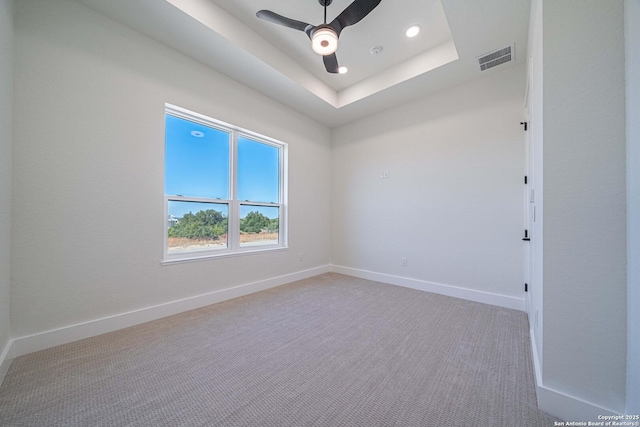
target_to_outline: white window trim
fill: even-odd
[[[165,113],[180,118],[191,121],[229,133],[231,138],[229,160],[230,181],[229,186],[229,199],[225,200],[164,194],[163,234],[164,248],[162,264],[170,264],[239,256],[269,252],[287,250],[288,246],[288,144],[283,142],[209,117],[168,103],[165,106]],[[168,252],[167,224],[168,212],[168,204],[169,200],[176,201],[203,202],[228,205],[228,218],[227,249],[204,250],[172,254]],[[237,150],[239,137],[243,137],[279,148],[279,165],[280,177],[279,188],[280,200],[276,203],[241,201],[236,199],[237,183]],[[279,207],[279,215],[278,244],[240,247],[239,214],[241,205]],[[165,173],[163,166],[163,178]]]

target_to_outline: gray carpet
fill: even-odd
[[[326,274],[259,293],[100,336],[15,358],[0,390],[0,426],[452,426],[552,426],[554,419],[537,410],[526,315],[520,312],[335,274]]]

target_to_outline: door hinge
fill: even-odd
[[[524,287],[525,292],[528,292],[528,284],[526,283],[525,282]]]
[[[530,241],[530,239],[528,235],[528,230],[525,229],[524,232],[524,238],[521,240],[526,241]]]
[[[528,182],[528,177],[526,176],[524,176],[524,184],[527,184]]]
[[[520,124],[524,126],[524,131],[527,131],[528,129],[528,122],[524,121],[526,122],[520,122]]]

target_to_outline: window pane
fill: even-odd
[[[279,207],[272,207],[245,205],[240,205],[240,246],[248,246],[278,244],[279,240]]]
[[[229,200],[229,133],[167,114],[166,119],[165,182],[165,194]]]
[[[279,148],[242,137],[238,137],[238,171],[237,175],[238,185],[238,200],[243,201],[247,201],[273,203],[279,203]]]
[[[175,253],[219,249],[227,249],[228,222],[228,204],[174,201],[168,201],[168,218],[167,227],[168,253]]]

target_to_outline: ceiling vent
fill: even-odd
[[[515,53],[514,44],[513,44],[504,48],[490,52],[481,56],[477,58],[480,69],[480,71],[484,71],[504,63],[510,62],[515,59]]]

